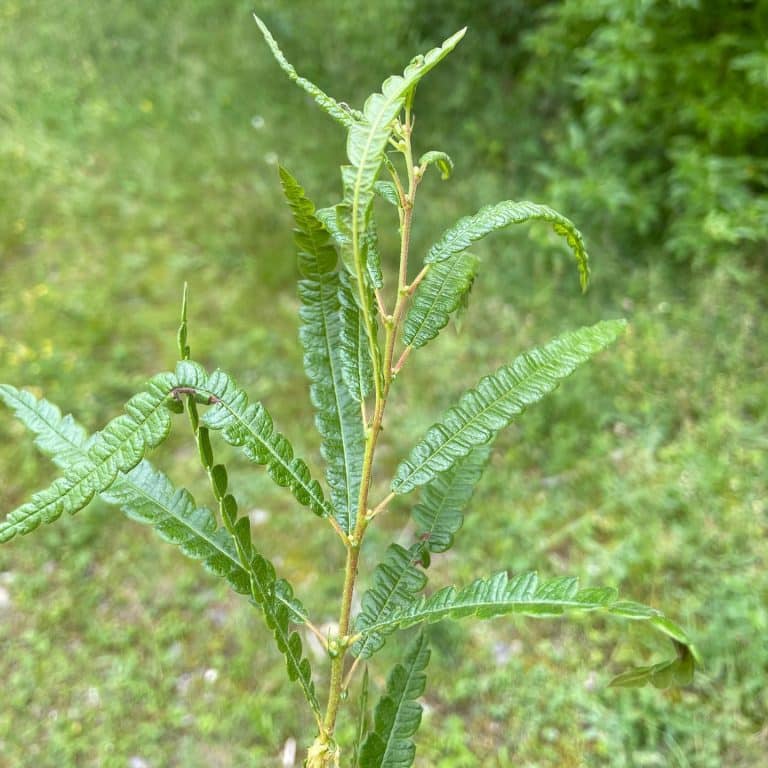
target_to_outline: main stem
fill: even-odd
[[[408,298],[407,281],[408,258],[414,201],[420,176],[414,167],[411,144],[412,123],[410,98],[405,105],[405,118],[402,128],[403,153],[408,173],[408,192],[401,191],[401,242],[397,297],[392,315],[382,314],[385,327],[385,341],[382,377],[384,386],[376,386],[374,411],[370,423],[366,425],[366,436],[360,488],[355,526],[348,539],[344,581],[339,619],[338,640],[332,649],[329,696],[320,739],[328,744],[332,739],[344,684],[344,661],[349,644],[350,630],[351,606],[358,570],[360,548],[370,519],[368,505],[374,458],[377,442],[382,426],[387,399],[393,378],[393,369],[392,365],[396,338]]]

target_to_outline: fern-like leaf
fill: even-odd
[[[285,437],[275,430],[270,415],[260,403],[249,405],[247,396],[224,372],[216,371],[209,378],[203,368],[189,361],[181,361],[175,374],[164,373],[151,378],[144,391],[131,398],[125,406],[125,414],[113,420],[90,441],[86,459],[73,465],[48,488],[35,494],[30,501],[12,512],[0,525],[0,543],[57,519],[65,512],[73,514],[84,508],[94,496],[110,487],[121,473],[126,473],[138,464],[146,453],[164,440],[170,430],[171,412],[166,406],[168,396],[180,389],[191,389],[215,406],[204,416],[205,426],[223,430],[224,438],[233,445],[239,446],[252,461],[267,465],[269,474],[276,483],[290,489],[296,499],[320,516],[327,516],[333,511],[304,461],[294,457],[292,447]]]
[[[426,683],[425,670],[429,661],[430,653],[426,639],[421,632],[407,648],[402,664],[398,663],[389,675],[386,691],[377,704],[374,716],[374,730],[368,734],[360,754],[360,768],[411,768],[415,757],[415,746],[411,738],[421,724],[422,708],[417,699],[423,694]]]
[[[46,400],[36,398],[32,393],[4,384],[0,384],[0,399],[35,436],[35,444],[42,453],[53,458],[57,466],[64,469],[84,460],[88,438],[86,430],[69,415],[63,416],[59,408]]]
[[[280,168],[283,187],[297,226],[295,236],[302,279],[299,284],[301,329],[300,338],[304,351],[304,367],[311,384],[311,398],[316,410],[315,422],[322,439],[321,450],[327,465],[326,474],[337,521],[347,534],[354,527],[362,469],[364,446],[360,407],[354,400],[354,390],[345,371],[345,364],[340,298],[342,291],[336,253],[330,241],[330,236],[302,188],[286,169]],[[365,388],[358,384],[358,398]]]
[[[430,553],[443,553],[452,546],[454,536],[463,523],[463,513],[485,468],[490,452],[489,446],[481,446],[459,461],[447,471],[439,475],[424,487],[421,500],[412,512],[416,527],[416,542],[407,550],[397,544],[390,545],[383,561],[373,572],[371,586],[362,597],[360,612],[354,622],[356,632],[362,632],[401,607],[412,604],[428,580],[419,566],[428,567]],[[352,645],[351,651],[354,655],[369,658],[384,645],[385,636],[374,631]]]
[[[167,477],[145,460],[125,475],[121,475],[101,497],[106,503],[117,505],[130,519],[153,527],[162,539],[177,546],[186,556],[201,561],[206,570],[224,579],[236,593],[256,596],[250,581],[255,580],[257,595],[272,594],[272,599],[260,604],[270,627],[283,625],[285,616],[295,623],[304,623],[307,611],[295,597],[291,585],[283,579],[277,579],[259,554],[257,561],[259,568],[244,569],[235,551],[232,539],[227,531],[217,526],[214,516],[208,509],[197,507],[191,494],[185,489],[176,489]],[[88,433],[70,416],[63,416],[56,406],[45,400],[39,400],[31,394],[6,385],[0,385],[0,398],[35,435],[37,447],[64,471],[87,460]],[[293,671],[315,711],[319,711],[311,680],[305,672],[308,664],[302,660],[300,647],[282,628],[278,644],[285,655],[289,672]]]
[[[488,462],[490,451],[490,446],[481,446],[474,449],[465,457],[456,462],[451,469],[438,475],[424,487],[419,503],[414,508],[412,514],[417,527],[417,535],[428,551],[434,554],[446,552],[453,544],[454,536],[463,524],[463,513]]]
[[[408,458],[398,466],[392,485],[394,493],[402,494],[428,482],[440,472],[452,466],[458,458],[466,455],[475,447],[486,443],[528,406],[538,401],[554,389],[581,364],[615,340],[625,327],[625,321],[605,321],[592,326],[563,334],[543,347],[521,355],[510,364],[481,379],[477,387],[465,393],[457,405],[448,410],[439,422],[429,429],[424,439],[415,446]]]
[[[400,201],[397,189],[393,182],[387,181],[376,181],[374,185],[374,191],[383,199],[398,209],[400,206]]]
[[[475,214],[461,219],[443,234],[440,240],[432,246],[425,259],[425,264],[436,264],[462,252],[473,243],[491,232],[513,224],[526,222],[532,220],[542,220],[551,224],[556,233],[564,237],[576,257],[582,289],[586,289],[589,277],[589,262],[582,235],[572,222],[548,206],[541,205],[526,201],[506,201],[482,208]]]
[[[359,641],[374,633],[386,635],[398,629],[402,629],[422,623],[431,623],[446,619],[459,619],[471,616],[486,619],[512,614],[540,617],[560,616],[564,614],[599,611],[607,614],[645,622],[678,644],[686,647],[691,658],[696,659],[696,652],[684,631],[660,612],[638,603],[619,601],[613,588],[594,588],[579,590],[577,578],[566,577],[540,583],[536,573],[529,572],[510,579],[505,571],[491,577],[476,580],[464,588],[446,587],[427,597],[421,597],[415,601],[398,609],[389,617],[367,627],[355,641]]]
[[[219,369],[208,375],[200,365],[191,361],[180,361],[177,365],[175,375],[175,388],[187,388],[195,391],[213,405],[204,415],[200,422],[207,428],[221,431],[224,438],[229,444],[241,448],[244,454],[254,463],[266,465],[269,476],[279,485],[288,488],[299,503],[307,507],[317,515],[323,517],[330,515],[333,510],[325,498],[318,482],[312,478],[305,462],[294,455],[292,446],[282,434],[275,430],[271,416],[260,402],[249,404],[247,395],[227,374]]]
[[[30,501],[10,513],[0,525],[0,543],[10,540],[17,534],[29,533],[41,524],[55,521],[65,512],[73,514],[84,508],[94,496],[111,486],[120,472],[128,472],[139,463],[147,451],[161,443],[166,437],[170,428],[171,415],[164,403],[175,382],[171,374],[161,374],[151,379],[146,389],[129,400],[125,407],[126,413],[111,422],[91,440],[85,459],[70,466],[67,472],[46,489],[35,494]]]
[[[417,593],[423,589],[427,580],[426,575],[418,568],[420,543],[407,550],[398,544],[391,544],[387,551],[384,560],[374,570],[372,576],[372,585],[362,598],[361,610],[355,621],[355,631],[367,635],[351,647],[353,655],[368,658],[384,645],[384,637],[379,633],[367,633],[367,628],[378,623],[384,617],[390,615],[398,608],[413,602]]]
[[[373,288],[381,288],[383,284],[383,277],[381,271],[380,255],[378,249],[378,237],[373,216],[368,220],[368,228],[363,237],[366,250],[366,264],[368,281]],[[349,232],[344,230],[340,225],[337,213],[337,207],[332,207],[319,209],[314,213],[332,237],[336,245],[342,253],[349,253],[351,243]]]
[[[450,316],[462,303],[470,290],[475,277],[478,262],[476,257],[467,251],[461,251],[450,258],[432,265],[416,290],[403,327],[403,340],[406,345],[417,348],[423,346],[437,335],[448,322]]]
[[[299,76],[295,69],[287,60],[269,30],[261,19],[254,14],[254,18],[275,59],[288,77],[309,94],[320,107],[330,116],[345,127],[350,128],[357,120],[362,118],[361,113],[341,104],[325,93],[317,86],[305,78]]]
[[[341,283],[339,295],[341,310],[341,344],[340,349],[343,377],[350,395],[358,403],[363,402],[373,388],[373,378],[374,374],[363,316],[356,302],[350,283],[350,274],[343,270],[340,275]]]

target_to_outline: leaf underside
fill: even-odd
[[[421,723],[422,707],[416,700],[423,694],[426,683],[425,670],[429,661],[430,653],[424,634],[420,633],[406,650],[402,663],[398,663],[392,670],[388,678],[386,691],[376,705],[374,716],[374,728],[367,736],[360,754],[360,768],[411,768],[415,757],[415,747],[412,738]]]
[[[299,636],[288,629],[288,622],[303,623],[308,613],[294,596],[292,586],[282,578],[275,578],[273,566],[255,551],[247,571],[239,561],[231,535],[218,525],[211,511],[197,506],[191,494],[185,489],[176,489],[165,474],[157,470],[146,460],[142,461],[129,472],[120,475],[109,489],[101,493],[102,501],[119,507],[131,520],[152,526],[162,539],[177,546],[184,555],[201,562],[207,571],[224,579],[236,593],[246,595],[270,595],[260,605],[269,626],[274,630],[278,646],[286,658],[289,675],[301,685],[308,700],[315,710],[319,710],[308,664],[302,657]],[[58,408],[46,400],[39,400],[30,393],[0,384],[0,398],[34,434],[37,447],[65,472],[76,464],[88,461],[89,440],[86,432],[70,415],[62,416]]]
[[[422,441],[415,446],[408,457],[397,468],[391,488],[395,493],[402,494],[428,482],[440,472],[447,469],[474,448],[488,442],[518,414],[553,390],[581,364],[615,340],[625,326],[625,321],[604,321],[593,326],[566,333],[540,348],[528,351],[494,373],[481,379],[476,388],[467,391],[461,398],[458,404],[447,411],[438,423],[431,427]]]

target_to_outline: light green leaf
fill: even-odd
[[[468,454],[472,449],[489,441],[527,407],[540,400],[583,363],[615,340],[625,327],[625,321],[604,321],[593,326],[565,333],[541,348],[532,350],[516,358],[513,363],[480,380],[476,388],[465,393],[457,405],[447,411],[397,468],[391,488],[395,493],[402,494],[428,482],[438,474],[453,465],[457,459]]]
[[[10,540],[17,534],[29,533],[41,524],[56,521],[64,512],[74,514],[84,508],[94,496],[112,485],[120,472],[127,472],[137,465],[147,451],[161,443],[169,433],[171,416],[164,403],[175,383],[171,374],[161,374],[151,379],[146,389],[129,400],[125,407],[126,413],[111,422],[91,440],[85,459],[72,464],[66,473],[46,489],[35,494],[30,501],[10,513],[0,525],[0,543]]]
[[[430,652],[425,638],[422,632],[413,641],[407,649],[402,663],[398,663],[389,675],[386,691],[376,706],[374,717],[374,730],[368,734],[360,754],[360,768],[409,768],[414,764],[415,748],[412,738],[421,723],[422,707],[416,700],[423,694],[426,683],[425,670],[429,662]]]
[[[365,102],[362,119],[350,127],[347,140],[347,155],[351,165],[342,167],[344,201],[337,209],[339,229],[344,232],[347,245],[342,252],[344,263],[356,279],[359,306],[363,312],[372,354],[376,345],[374,328],[370,325],[374,309],[370,306],[365,285],[369,247],[365,239],[370,227],[374,185],[384,160],[386,150],[396,119],[421,78],[442,60],[458,44],[466,30],[460,30],[439,47],[413,59],[402,75],[395,75],[385,80],[380,93],[372,94]]]
[[[462,251],[449,258],[433,265],[419,284],[405,320],[403,331],[403,340],[406,345],[418,348],[437,336],[440,331],[448,323],[450,315],[459,308],[470,290],[475,277],[478,261],[476,257],[467,251]]]
[[[361,113],[337,102],[310,81],[298,75],[295,69],[287,60],[268,29],[262,20],[254,14],[254,18],[276,60],[288,77],[308,93],[323,110],[338,122],[347,128],[351,127],[357,120],[363,118]]]
[[[677,653],[677,657],[657,664],[632,668],[614,678],[609,685],[613,687],[638,687],[649,684],[657,688],[679,687],[687,685],[693,682],[697,657],[695,648],[684,643],[673,640]]]
[[[322,439],[321,450],[327,464],[326,478],[330,486],[335,518],[346,533],[354,528],[362,469],[364,446],[360,406],[354,400],[346,383],[342,353],[341,285],[336,253],[329,239],[329,234],[300,185],[287,170],[281,168],[280,173],[285,193],[297,224],[296,239],[300,271],[303,277],[299,284],[301,328],[300,338],[304,351],[304,367],[311,384],[311,398],[316,410],[315,422]]]
[[[393,183],[389,181],[376,181],[374,185],[374,190],[378,195],[396,208],[400,208],[400,201],[397,189]]]
[[[599,611],[611,615],[627,618],[627,613],[613,588],[594,588],[579,590],[577,578],[565,577],[542,583],[534,572],[524,573],[510,580],[505,571],[488,578],[475,580],[465,588],[446,587],[428,597],[421,597],[409,604],[399,608],[386,618],[369,626],[354,639],[357,643],[375,633],[386,635],[398,629],[402,629],[422,623],[430,623],[446,619],[457,619],[473,616],[484,619],[513,614],[541,617],[559,616],[564,614]],[[643,611],[636,611],[632,619],[643,621],[673,640],[676,648],[682,646],[687,649],[684,663],[690,667],[696,657],[696,652],[684,631],[657,610],[642,605]],[[641,681],[654,680],[653,675],[649,674]]]
[[[448,180],[452,174],[454,167],[454,162],[445,152],[432,150],[422,155],[417,164],[425,169],[432,164],[436,165],[440,172],[442,180]]]
[[[526,222],[532,220],[540,220],[550,223],[557,234],[563,236],[576,257],[582,289],[586,289],[589,277],[589,261],[582,235],[571,221],[550,207],[526,201],[505,201],[500,203],[482,208],[475,214],[461,219],[443,234],[440,240],[432,246],[425,259],[425,264],[435,264],[463,251],[473,243],[491,232],[513,224]]]

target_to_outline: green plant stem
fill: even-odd
[[[397,334],[410,293],[407,278],[408,259],[414,202],[420,176],[414,166],[411,144],[412,121],[410,101],[406,104],[401,147],[405,160],[408,176],[408,190],[406,194],[395,172],[394,176],[401,200],[401,244],[396,303],[392,315],[386,315],[382,301],[379,306],[385,328],[385,346],[382,372],[377,361],[374,340],[369,337],[375,368],[375,402],[373,416],[367,427],[356,522],[348,543],[339,619],[338,646],[332,653],[328,702],[321,732],[322,739],[329,740],[334,732],[342,691],[347,686],[356,666],[354,662],[345,679],[344,674],[344,662],[349,642],[351,607],[357,577],[360,549],[368,523],[383,506],[369,513],[368,502],[375,451],[382,424],[390,387],[393,379],[392,362]],[[362,266],[357,261],[357,246],[355,245],[356,265],[360,271],[358,278],[362,296],[364,292]]]

